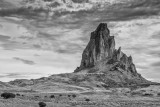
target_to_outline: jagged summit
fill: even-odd
[[[94,66],[97,62],[107,58],[112,57],[113,53],[115,49],[115,41],[113,36],[110,36],[110,32],[108,28],[106,23],[101,23],[94,32],[91,33],[91,36],[90,41],[87,46],[83,53],[82,58],[81,66],[80,66],[81,68],[90,67]]]
[[[85,71],[84,70],[88,72],[86,73],[98,73],[96,72],[111,73],[116,72],[116,80],[117,78],[120,82],[125,81],[124,79],[131,80],[135,79],[135,81],[145,82],[148,80],[146,80],[139,74],[138,74],[135,66],[133,62],[133,60],[131,56],[128,57],[125,53],[122,52],[121,48],[120,46],[118,50],[116,49],[115,48],[115,41],[114,36],[110,36],[110,32],[108,28],[106,23],[100,23],[96,30],[91,33],[90,41],[89,42],[87,46],[83,52],[80,67],[76,67],[78,68],[73,72],[77,73]],[[119,73],[120,72],[122,73]],[[123,80],[122,78],[123,77]]]
[[[100,23],[96,30],[96,32],[105,32],[109,34],[109,30],[106,23]]]

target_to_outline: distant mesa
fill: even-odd
[[[138,73],[137,72],[136,68],[133,62],[133,60],[131,56],[128,57],[126,54],[121,51],[121,47],[120,46],[118,50],[116,49],[115,48],[115,41],[114,36],[110,36],[110,31],[108,28],[106,23],[100,23],[96,30],[91,33],[90,41],[89,42],[87,46],[84,50],[82,56],[80,67],[76,67],[78,68],[73,72],[76,73],[101,73],[108,74],[107,77],[105,78],[109,78],[121,82],[125,82],[129,81],[141,83],[144,83],[149,82],[145,79]],[[108,77],[109,75],[113,77],[114,78]]]

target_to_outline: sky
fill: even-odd
[[[89,41],[90,33],[95,30],[99,23],[107,23],[111,33],[111,36],[115,36],[116,48],[122,46],[122,51],[128,55],[132,56],[138,72],[144,77],[149,80],[153,81],[160,82],[160,20],[160,1],[158,0],[104,0],[100,2],[99,0],[49,0],[45,2],[41,0],[37,0],[34,2],[21,3],[21,0],[0,0],[0,70],[0,81],[10,81],[16,79],[31,79],[50,76],[50,75],[62,73],[70,73],[75,71],[76,67],[80,65],[81,57],[83,51]]]

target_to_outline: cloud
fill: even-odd
[[[125,2],[127,4],[106,5],[108,0],[104,0],[104,2],[96,3],[100,0],[88,0],[84,1],[80,0],[74,0],[73,3],[69,2],[58,4],[57,6],[53,3],[54,8],[51,9],[55,15],[51,16],[50,12],[42,10],[30,10],[31,14],[27,11],[18,12],[13,13],[19,16],[24,15],[23,20],[15,20],[11,17],[10,19],[3,17],[0,18],[1,25],[0,34],[0,54],[1,52],[0,60],[2,72],[6,72],[13,73],[18,71],[24,74],[29,71],[31,74],[40,72],[39,77],[43,76],[47,71],[49,75],[50,74],[70,72],[73,72],[75,68],[79,65],[81,59],[81,55],[90,38],[90,33],[95,30],[99,23],[104,22],[108,23],[108,26],[111,31],[111,36],[115,36],[116,44],[116,49],[120,46],[122,47],[122,51],[128,55],[132,55],[134,62],[137,67],[138,71],[143,76],[147,78],[153,78],[157,76],[159,70],[157,62],[159,62],[160,58],[160,48],[159,29],[160,25],[159,6],[159,0],[135,0],[131,3]],[[43,4],[38,6],[44,6],[46,8],[48,4]],[[35,78],[31,75],[25,77],[29,78]],[[24,62],[20,64],[18,61]],[[110,0],[113,3],[115,0]],[[124,1],[122,0],[116,0],[116,1]],[[80,2],[86,2],[84,3],[78,3]]]
[[[71,59],[71,56],[68,54],[62,54],[51,51],[44,50],[28,49],[19,49],[12,51],[14,50],[4,50],[0,48],[0,54],[1,52],[0,59],[0,65],[1,71],[0,75],[4,77],[0,78],[0,81],[8,81],[16,79],[34,79],[42,77],[46,77],[51,75],[53,74],[66,73],[73,72],[73,71],[76,67],[77,64],[78,66],[79,61],[77,61],[76,56],[78,55],[74,54],[73,54]],[[22,59],[36,62],[37,63],[31,66],[28,64],[20,63],[23,61],[19,60],[20,59]],[[13,56],[19,56],[17,61],[15,58],[14,60],[15,57]],[[15,75],[10,76],[9,74],[18,74],[14,76]],[[68,63],[69,62],[71,63]]]
[[[160,35],[159,37],[160,33],[160,31],[158,31],[154,33],[151,37],[151,39],[160,39]]]
[[[150,68],[149,67],[141,65],[142,64],[136,64],[136,67],[139,69],[145,70]]]
[[[67,45],[66,43],[64,47],[62,46],[58,48],[57,48],[56,52],[64,54],[75,54],[81,52],[79,51],[84,49],[78,44],[74,43],[67,43]]]
[[[4,42],[2,43],[7,42],[8,42],[10,38],[9,36],[0,35],[0,42]]]
[[[160,57],[160,51],[158,50],[151,50],[153,51],[149,51],[148,54],[156,57]]]
[[[60,35],[51,34],[44,32],[39,32],[38,35],[39,38],[51,40],[56,40],[56,38]]]
[[[160,67],[160,62],[156,62],[151,64],[153,65],[151,66],[156,67]]]
[[[35,62],[28,60],[16,57],[13,58],[13,59],[23,62],[24,64],[33,65],[35,64]]]
[[[24,8],[22,8],[14,10],[2,10],[0,13],[3,15],[9,15],[13,14],[22,15],[26,17],[26,18],[39,19],[44,19],[42,20],[56,18],[58,15],[58,18],[59,18],[63,21],[70,22],[77,20],[76,18],[73,18],[69,16],[75,14],[81,17],[86,17],[86,15],[94,16],[93,18],[97,17],[101,17],[99,21],[112,20],[113,21],[120,20],[128,20],[143,16],[144,17],[150,16],[153,15],[157,15],[159,14],[160,4],[159,6],[160,1],[156,0],[140,0],[142,1],[136,0],[100,0],[102,1],[96,0],[55,0],[48,2],[47,0],[47,2],[40,0],[36,0],[33,2],[27,2]],[[116,4],[117,5],[112,5],[112,4]],[[59,16],[63,16],[61,17],[59,17]],[[62,18],[65,17],[67,18]]]
[[[0,77],[3,78],[7,78],[5,77],[9,78],[13,78],[17,77],[18,78],[22,78],[27,77],[23,74],[19,73],[7,73],[9,74],[4,74],[2,75],[1,73]]]

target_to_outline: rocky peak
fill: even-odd
[[[96,63],[102,60],[113,57],[113,56],[115,49],[115,41],[113,36],[110,36],[110,32],[108,28],[106,23],[100,23],[96,30],[95,31],[91,33],[91,37],[89,42],[87,46],[82,55],[82,59],[80,67],[81,69],[84,68],[91,67],[95,65],[96,65]]]
[[[115,49],[115,41],[114,36],[110,36],[110,32],[108,28],[106,23],[100,23],[96,30],[91,33],[91,37],[89,42],[87,46],[83,52],[80,67],[76,67],[78,68],[73,72],[78,73],[83,73],[81,72],[88,74],[88,73],[97,74],[102,73],[103,75],[102,81],[108,84],[110,79],[116,83],[127,84],[132,84],[136,83],[139,84],[148,82],[147,80],[143,78],[140,74],[138,74],[135,66],[133,62],[133,60],[131,56],[128,57],[125,53],[122,52],[122,48],[120,46],[119,49]],[[102,76],[102,75],[96,78],[99,80]]]
[[[106,23],[100,23],[95,32],[100,35],[100,34],[104,34],[105,36],[109,36],[109,32],[110,33]],[[98,36],[98,35],[97,34],[97,36]]]
[[[91,68],[95,66],[101,62],[104,61],[107,63],[108,61],[111,64],[118,62],[121,68],[127,71],[128,70],[132,71],[131,70],[131,69],[135,71],[132,72],[136,72],[136,68],[134,68],[132,59],[131,55],[130,57],[126,57],[128,56],[122,52],[121,48],[120,46],[118,50],[116,49],[115,48],[115,41],[114,36],[110,36],[110,32],[106,23],[100,23],[96,29],[96,30],[91,33],[91,37],[89,42],[87,46],[83,52],[82,57],[80,68],[79,66],[75,71],[76,72],[78,72],[82,70],[87,68]]]

